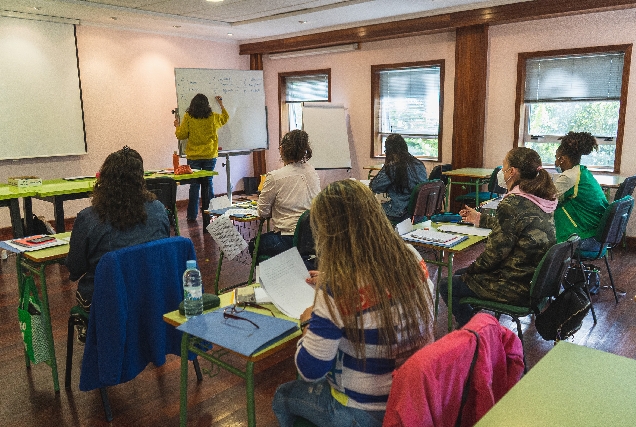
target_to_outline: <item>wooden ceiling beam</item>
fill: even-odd
[[[549,18],[586,13],[636,8],[636,0],[535,0],[530,1],[477,9],[383,23],[317,33],[266,41],[241,44],[239,52],[241,55],[278,53],[355,43],[376,41],[441,32],[476,25],[492,25]]]

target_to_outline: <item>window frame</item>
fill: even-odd
[[[289,132],[289,122],[287,102],[285,101],[286,93],[286,79],[289,77],[296,77],[312,75],[325,74],[327,75],[328,87],[328,100],[323,102],[331,102],[331,91],[332,87],[331,82],[331,68],[326,69],[308,70],[286,72],[282,72],[278,73],[278,81],[279,89],[278,87],[279,105],[279,141],[285,133]]]
[[[615,146],[615,155],[613,168],[604,168],[590,167],[591,170],[602,172],[620,173],[625,120],[627,101],[632,44],[623,44],[621,45],[613,45],[531,52],[522,52],[518,53],[517,72],[517,79],[514,126],[514,147],[523,146],[526,136],[528,136],[529,105],[524,102],[527,63],[529,59],[593,54],[612,53],[624,53],[623,73],[621,81],[621,91],[619,103],[618,124]],[[545,143],[555,142],[556,138],[551,135],[546,138],[541,138]],[[604,138],[598,136],[597,140],[600,144],[604,142]]]
[[[405,63],[387,64],[371,65],[371,135],[370,158],[385,158],[385,154],[375,154],[381,152],[382,145],[380,129],[380,72],[385,71],[398,70],[412,68],[424,68],[438,66],[440,70],[439,112],[439,124],[437,137],[438,141],[437,157],[419,156],[415,156],[421,160],[437,162],[441,161],[442,146],[443,124],[444,89],[445,73],[445,59],[438,59],[436,60],[411,62]]]

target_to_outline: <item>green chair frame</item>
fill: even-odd
[[[507,190],[503,188],[498,185],[497,174],[502,168],[502,166],[498,166],[494,168],[488,183],[488,191],[479,193],[479,202],[486,201],[496,198],[501,194],[504,194]],[[475,203],[476,199],[476,192],[471,192],[466,194],[455,197],[455,201],[466,203],[470,202]]]
[[[560,290],[563,278],[572,262],[572,258],[581,240],[577,235],[573,235],[565,242],[553,245],[546,253],[535,270],[530,286],[530,292],[529,305],[514,305],[473,297],[462,298],[459,303],[472,305],[474,312],[485,310],[494,312],[498,319],[502,313],[508,316],[515,321],[518,335],[524,347],[524,366],[525,364],[525,349],[520,319],[529,315],[540,313],[550,298],[557,296]]]

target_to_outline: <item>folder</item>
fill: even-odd
[[[248,321],[231,318],[224,318],[223,314],[227,307],[193,317],[181,325],[177,329],[190,335],[203,339],[212,343],[248,357],[264,349],[298,330],[298,324],[290,321],[245,310],[232,313],[236,316],[248,319],[256,324],[258,328]]]

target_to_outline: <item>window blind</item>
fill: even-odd
[[[286,84],[285,93],[285,102],[300,102],[323,101],[328,101],[329,95],[329,89],[328,74],[319,74],[317,75],[289,76],[285,80]]]
[[[620,100],[624,57],[624,52],[557,57],[534,58],[526,60],[525,102],[583,101],[596,100]]]
[[[379,71],[379,85],[381,112],[380,129],[383,134],[393,132],[407,134],[416,134],[437,135],[439,128],[440,71],[440,66],[385,70]]]

